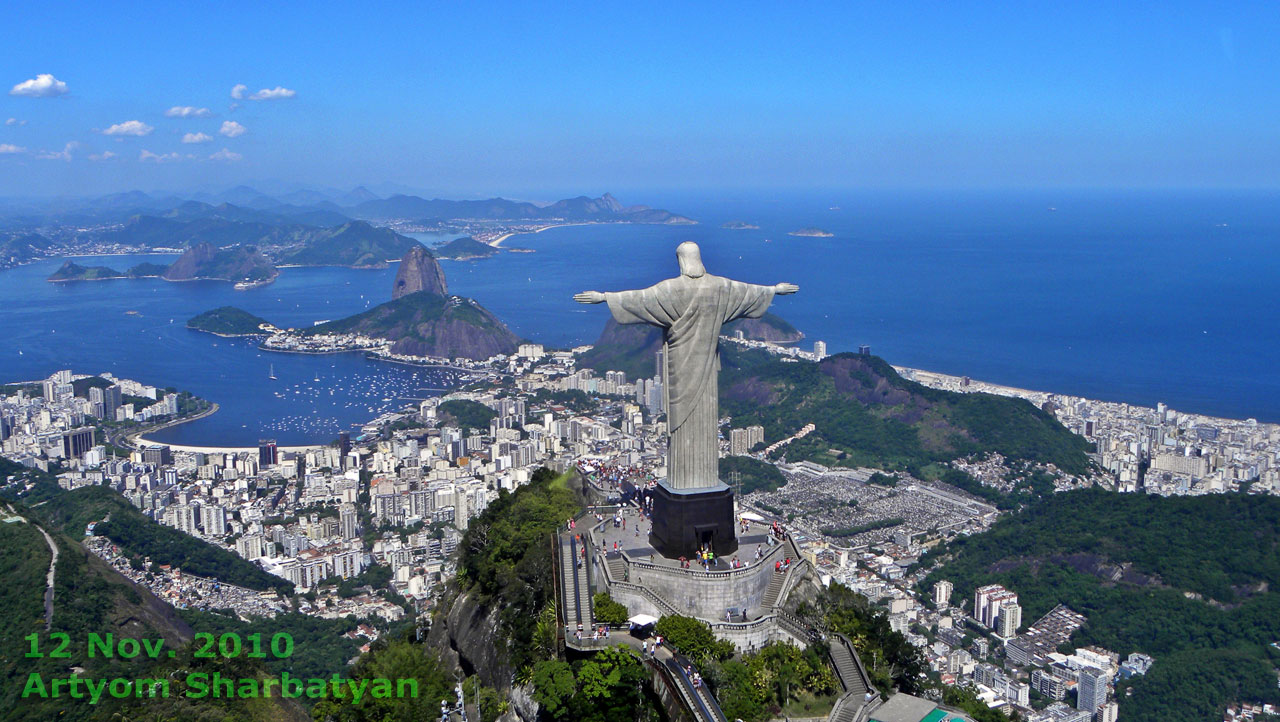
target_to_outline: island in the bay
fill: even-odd
[[[267,335],[278,332],[277,328],[266,320],[234,306],[223,306],[202,313],[188,320],[185,325],[191,329],[223,336],[244,336]]]
[[[806,227],[787,233],[791,236],[804,237],[834,237],[833,233],[817,227]]]
[[[105,280],[129,278],[151,278],[162,277],[168,267],[160,264],[146,263],[137,264],[122,272],[106,266],[82,266],[71,260],[66,260],[63,265],[45,280],[52,282]]]
[[[735,230],[751,230],[758,229],[760,226],[741,220],[733,220],[721,224],[720,228]]]

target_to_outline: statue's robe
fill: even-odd
[[[774,296],[774,287],[745,283],[709,274],[696,278],[681,275],[645,289],[604,293],[615,321],[621,324],[646,323],[664,328],[665,392],[669,439],[667,486],[675,491],[718,487],[718,408],[719,336],[722,325],[739,318],[759,318],[766,312]]]

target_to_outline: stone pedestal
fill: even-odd
[[[672,490],[661,481],[653,490],[652,529],[649,542],[663,556],[673,559],[683,556],[692,560],[700,547],[708,544],[717,556],[726,558],[738,549],[732,489],[722,482],[710,489]]]

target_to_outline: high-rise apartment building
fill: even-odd
[[[339,529],[341,537],[345,540],[353,539],[359,537],[358,516],[355,505],[350,503],[342,503],[339,509]]]
[[[1007,602],[1018,603],[1018,596],[1000,585],[988,585],[976,589],[973,614],[974,618],[987,627],[993,629],[997,629],[997,621],[1000,613],[1001,605]]]
[[[945,580],[941,580],[935,583],[933,590],[933,599],[935,607],[939,609],[943,609],[949,607],[953,586],[951,582]]]
[[[227,531],[226,526],[226,510],[221,506],[214,504],[207,504],[201,507],[201,523],[205,536],[217,537],[226,535]]]
[[[1001,604],[998,616],[996,620],[996,628],[998,636],[1008,639],[1017,635],[1018,629],[1021,625],[1022,609],[1016,601],[1006,601]]]
[[[1087,667],[1079,671],[1077,689],[1077,700],[1076,709],[1093,714],[1105,705],[1107,698],[1107,673],[1103,670],[1091,667]]]

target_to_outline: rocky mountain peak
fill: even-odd
[[[415,245],[403,257],[396,275],[392,295],[393,300],[412,293],[423,291],[442,296],[448,295],[447,285],[444,273],[436,259],[421,245]]]

